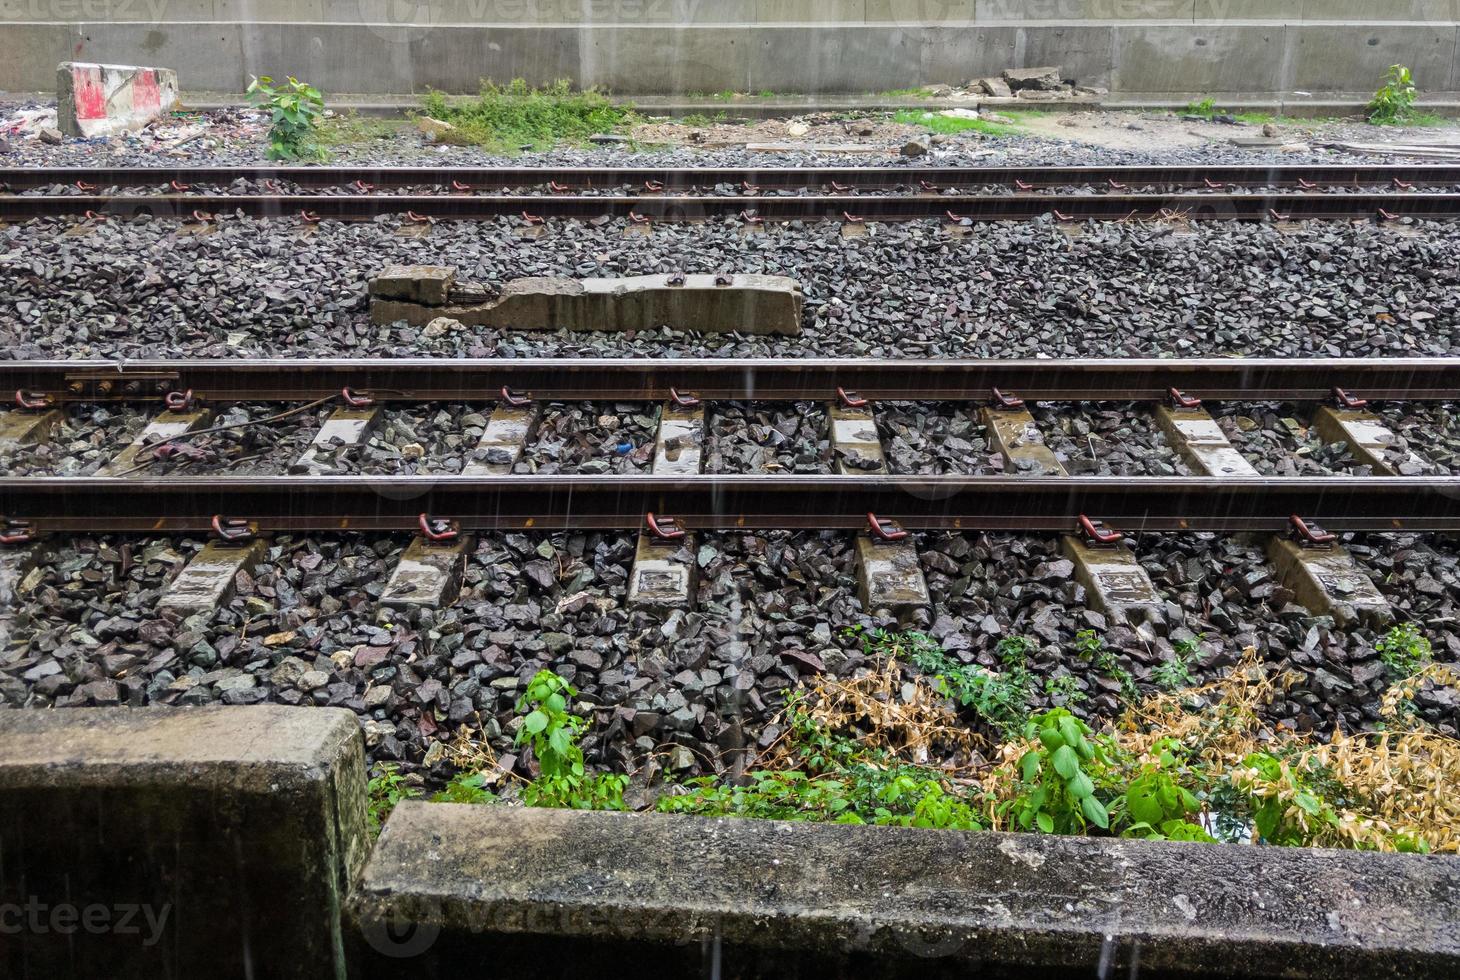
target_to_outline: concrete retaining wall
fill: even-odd
[[[1409,64],[1424,92],[1460,90],[1460,0],[828,0],[454,0],[416,5],[388,0],[0,0],[0,91],[48,90],[58,61],[74,59],[175,67],[185,91],[241,92],[251,74],[298,75],[331,92],[402,95],[432,87],[454,92],[474,92],[483,78],[544,83],[563,78],[628,95],[734,91],[867,93],[931,83],[959,83],[1009,67],[1058,64],[1081,83],[1109,87],[1116,96],[1371,92],[1389,64]]]

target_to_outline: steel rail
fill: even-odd
[[[465,530],[627,530],[642,527],[647,513],[670,516],[690,530],[804,529],[849,530],[865,527],[869,511],[913,530],[1072,531],[1082,513],[1123,531],[1281,531],[1294,513],[1336,531],[1460,530],[1460,478],[1349,477],[1281,478],[746,476],[659,477],[593,476],[228,477],[108,478],[0,478],[0,512],[7,520],[28,522],[33,533],[142,532],[205,532],[215,516],[256,522],[259,531],[408,531],[417,528],[422,514],[455,521]]]
[[[664,222],[690,222],[749,215],[766,222],[807,221],[897,221],[931,219],[981,222],[1049,217],[1067,221],[1224,220],[1240,221],[1329,220],[1384,217],[1440,220],[1460,216],[1460,193],[1342,193],[1214,194],[1031,194],[946,196],[934,194],[890,196],[821,195],[809,196],[701,196],[657,194],[638,196],[506,195],[207,195],[175,194],[109,196],[92,194],[15,196],[0,194],[0,221],[93,215],[127,219],[142,216],[190,220],[197,212],[221,221],[232,215],[263,219],[298,218],[307,211],[316,220],[362,221],[407,212],[430,220],[483,220],[524,215],[560,219],[630,218]]]
[[[304,188],[342,187],[360,181],[378,188],[461,185],[474,190],[556,184],[571,189],[618,189],[658,183],[671,190],[720,184],[749,185],[770,190],[797,189],[835,184],[860,189],[918,188],[925,182],[939,188],[994,186],[1041,188],[1112,184],[1204,187],[1237,185],[1242,187],[1287,186],[1358,187],[1389,184],[1460,185],[1460,165],[1314,165],[1043,167],[809,167],[679,168],[643,167],[299,167],[295,166],[65,167],[0,168],[0,188],[18,191],[79,183],[107,187],[168,186],[172,183],[226,185],[240,179],[286,181]]]
[[[387,402],[495,402],[504,386],[540,401],[663,401],[673,388],[710,400],[785,401],[834,398],[838,387],[874,400],[987,401],[994,387],[1032,401],[1165,401],[1173,387],[1190,396],[1211,400],[1315,402],[1329,398],[1336,386],[1363,398],[1420,401],[1460,399],[1460,357],[1371,359],[1300,358],[875,360],[871,359],[549,359],[241,359],[0,361],[0,391],[48,399],[55,404],[91,402],[156,402],[168,391],[189,391],[206,402],[301,401],[326,397],[348,387]]]

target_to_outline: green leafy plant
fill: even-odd
[[[323,160],[325,155],[317,140],[317,132],[324,113],[323,97],[319,90],[291,76],[284,83],[276,85],[271,76],[254,77],[248,86],[247,95],[252,105],[268,110],[271,115],[268,158],[276,160]]]
[[[1172,690],[1193,686],[1196,680],[1191,672],[1190,664],[1199,651],[1199,643],[1204,637],[1199,635],[1193,639],[1183,639],[1173,642],[1173,656],[1154,667],[1152,676],[1156,684],[1163,689]]]
[[[1129,704],[1138,700],[1139,693],[1132,675],[1117,660],[1115,655],[1104,646],[1103,639],[1093,630],[1082,630],[1077,633],[1075,643],[1077,656],[1092,664],[1103,673],[1119,683],[1121,690],[1121,700]]]
[[[527,711],[516,737],[517,746],[530,744],[539,766],[539,776],[524,788],[522,797],[527,806],[603,810],[625,810],[622,794],[629,777],[621,774],[588,775],[578,739],[587,721],[568,712],[568,699],[577,695],[576,689],[550,670],[539,670],[516,706],[518,711]]]
[[[474,773],[465,772],[459,773],[450,780],[445,788],[431,797],[432,802],[441,802],[471,804],[482,804],[495,802],[496,796],[485,787],[486,774],[479,772]]]
[[[1215,117],[1219,111],[1213,99],[1207,98],[1200,100],[1194,100],[1185,106],[1184,115],[1195,116],[1209,120]]]
[[[932,638],[910,631],[899,634],[901,646],[908,660],[923,673],[933,676],[940,692],[973,711],[1005,737],[1017,733],[1028,719],[1033,676],[1026,665],[1030,642],[1023,637],[1008,636],[1001,639],[996,648],[1003,670],[998,672],[976,665],[965,665],[952,658]]]
[[[790,697],[786,710],[788,755],[797,768],[750,771],[743,785],[722,782],[712,777],[695,778],[685,784],[688,792],[661,796],[656,805],[659,812],[771,819],[928,828],[975,830],[983,828],[975,800],[946,786],[941,775],[933,770],[901,764],[849,737],[833,733],[810,716],[796,694]]]
[[[1109,828],[1109,813],[1104,803],[1096,798],[1094,782],[1085,767],[1102,765],[1101,752],[1088,727],[1065,708],[1056,708],[1037,716],[1027,724],[1025,736],[1035,743],[1019,760],[1017,765],[1021,781],[1021,792],[1006,806],[1022,829],[1061,834],[1084,834],[1090,824],[1102,829]]]
[[[378,835],[386,819],[397,804],[403,800],[417,798],[421,795],[421,791],[407,783],[395,764],[385,763],[379,766],[376,773],[369,779],[367,786],[368,803],[367,814],[369,829],[373,835]]]
[[[1386,667],[1399,679],[1405,679],[1419,672],[1432,658],[1432,644],[1413,623],[1405,623],[1392,627],[1388,633],[1375,644],[1375,648]]]
[[[441,91],[429,91],[421,100],[425,115],[451,124],[456,129],[439,137],[442,141],[484,146],[497,152],[516,152],[525,145],[545,150],[561,142],[580,143],[590,136],[611,131],[635,118],[630,108],[613,104],[606,96],[596,90],[574,91],[566,79],[544,88],[533,88],[520,78],[503,87],[485,81],[477,98],[469,101],[449,101]]]
[[[1046,695],[1057,701],[1061,706],[1070,707],[1081,704],[1088,700],[1088,696],[1080,686],[1077,678],[1070,674],[1065,674],[1046,679],[1045,686]]]
[[[1216,842],[1201,826],[1190,819],[1201,807],[1196,795],[1178,783],[1171,773],[1156,765],[1147,765],[1129,784],[1126,790],[1111,807],[1112,825],[1120,830],[1122,836],[1136,836],[1145,838],[1210,842]]]
[[[1381,85],[1366,109],[1368,121],[1376,125],[1392,125],[1408,121],[1413,117],[1417,93],[1411,70],[1404,65],[1394,65],[1389,68]]]

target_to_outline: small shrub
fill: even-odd
[[[444,789],[431,797],[432,802],[441,802],[471,804],[481,804],[495,802],[496,796],[485,788],[486,773],[478,772],[462,772],[453,777]]]
[[[567,699],[576,696],[577,690],[550,670],[540,670],[533,678],[517,706],[518,711],[528,710],[516,739],[516,745],[530,744],[539,765],[539,776],[524,788],[522,798],[527,806],[569,808],[591,810],[624,810],[622,795],[629,778],[621,774],[587,775],[582,749],[576,743],[587,721],[567,712]]]
[[[1033,676],[1026,665],[1030,642],[1023,637],[1009,636],[1001,639],[996,649],[1004,670],[997,672],[975,665],[965,665],[948,656],[935,641],[923,634],[908,632],[901,635],[909,659],[921,672],[934,676],[939,692],[973,711],[1006,739],[1017,733],[1028,719]]]
[[[1107,650],[1101,637],[1092,630],[1080,630],[1076,636],[1076,653],[1082,659],[1092,664],[1103,673],[1119,683],[1121,690],[1120,697],[1122,701],[1128,704],[1136,702],[1140,696],[1132,674],[1119,664],[1114,654]]]
[[[271,76],[253,77],[247,90],[247,96],[254,106],[268,110],[271,115],[268,158],[276,160],[322,160],[326,155],[317,142],[317,132],[324,113],[324,102],[319,90],[291,76],[283,83],[276,86]]]
[[[1021,791],[1006,807],[1022,829],[1051,834],[1084,834],[1090,824],[1105,830],[1109,825],[1109,814],[1106,806],[1095,795],[1095,784],[1086,767],[1099,767],[1104,761],[1089,728],[1065,708],[1055,708],[1029,721],[1025,734],[1032,744],[1017,763],[1021,784]]]
[[[407,784],[394,764],[386,763],[379,766],[377,773],[370,778],[367,785],[368,801],[367,813],[369,828],[373,835],[378,835],[387,817],[400,801],[420,797],[421,791]]]
[[[1388,70],[1383,82],[1366,109],[1368,121],[1376,125],[1391,125],[1409,121],[1413,116],[1417,93],[1411,70],[1404,65],[1393,65]]]
[[[1194,639],[1185,639],[1174,642],[1172,656],[1155,667],[1152,673],[1153,679],[1158,686],[1166,690],[1176,690],[1194,685],[1195,679],[1191,672],[1190,665],[1192,660],[1199,651],[1199,642],[1203,637],[1199,636]]]
[[[1208,120],[1213,119],[1219,112],[1213,99],[1207,98],[1198,101],[1194,100],[1185,107],[1184,115],[1197,116]]]
[[[1416,674],[1431,660],[1432,646],[1429,640],[1422,635],[1413,623],[1404,623],[1391,628],[1389,632],[1374,645],[1381,660],[1398,679],[1406,679]]]

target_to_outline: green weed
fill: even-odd
[[[574,91],[568,81],[561,81],[544,88],[534,88],[518,78],[504,87],[484,81],[480,94],[471,101],[449,101],[442,92],[431,90],[422,99],[422,109],[427,115],[455,126],[457,131],[444,135],[444,141],[478,145],[500,152],[513,152],[524,146],[547,150],[561,142],[579,143],[596,134],[609,132],[633,120],[632,109],[614,104],[596,90]]]
[[[924,112],[916,109],[895,111],[893,118],[895,122],[925,127],[933,133],[947,135],[973,131],[995,137],[1009,137],[1021,135],[1021,130],[1016,126],[997,123],[981,119],[968,119]]]
[[[1414,115],[1414,107],[1418,94],[1410,68],[1402,65],[1393,65],[1389,69],[1381,85],[1366,109],[1367,120],[1373,125],[1390,125],[1408,122]]]
[[[319,90],[291,76],[284,83],[276,85],[270,76],[252,78],[246,93],[251,104],[269,111],[271,117],[268,158],[275,160],[324,160],[327,155],[317,140],[317,132],[324,113],[324,102]]]
[[[550,670],[540,670],[533,678],[516,708],[527,713],[515,739],[517,746],[531,745],[540,769],[539,776],[524,788],[522,797],[527,806],[601,810],[625,810],[622,795],[629,778],[621,774],[588,775],[578,739],[587,722],[567,711],[568,699],[577,695],[576,689]]]
[[[1392,627],[1388,633],[1375,644],[1375,648],[1386,667],[1399,679],[1406,679],[1419,672],[1432,658],[1432,643],[1421,634],[1413,623],[1405,623]]]
[[[403,800],[417,798],[421,795],[421,791],[407,784],[394,763],[383,763],[369,780],[367,786],[367,815],[369,828],[372,835],[378,835],[386,819],[397,804]]]

